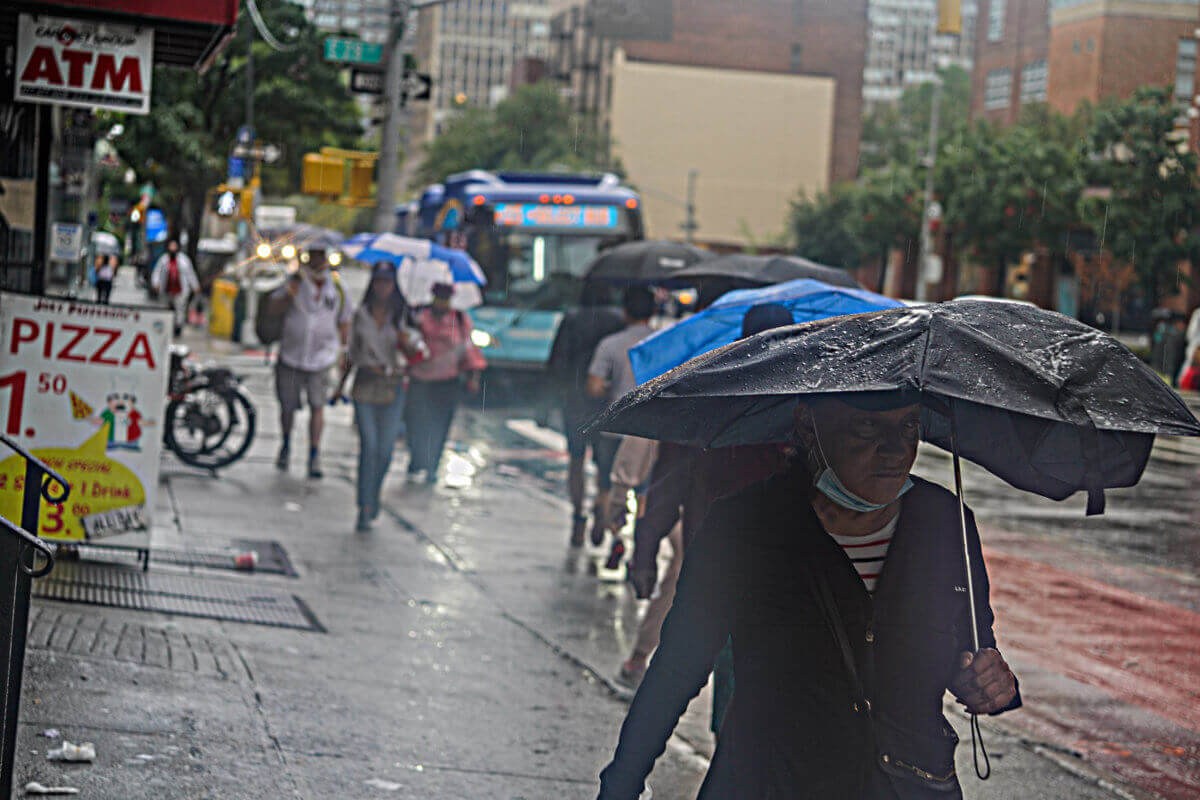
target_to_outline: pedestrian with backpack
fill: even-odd
[[[409,480],[435,484],[442,453],[463,388],[474,395],[480,388],[480,373],[487,365],[481,352],[471,339],[472,326],[469,317],[460,311],[451,308],[453,284],[439,283],[432,287],[433,300],[431,305],[419,310],[416,315],[417,326],[429,352],[428,358],[409,366],[409,392],[405,415],[408,440],[411,456],[408,472]]]
[[[344,368],[352,314],[340,279],[330,272],[326,251],[322,248],[313,248],[301,254],[301,267],[289,277],[286,284],[271,294],[255,326],[264,344],[279,340],[279,351],[275,371],[277,398],[280,404],[282,441],[276,464],[281,471],[289,468],[292,429],[295,416],[305,401],[310,411],[309,430],[308,478],[322,479],[319,453],[324,411],[330,389],[330,372],[340,361]]]
[[[179,338],[187,318],[187,311],[192,295],[200,292],[201,288],[191,261],[187,255],[182,253],[177,240],[173,239],[167,242],[166,251],[156,263],[151,278],[151,285],[155,292],[167,298],[174,315],[174,335]]]

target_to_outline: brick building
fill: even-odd
[[[989,119],[1009,125],[1018,119],[1021,107],[1030,103],[1046,102],[1048,97],[1050,0],[978,0],[971,109],[972,117]]]
[[[1190,104],[1196,92],[1197,28],[1200,23],[1200,0],[1161,0],[1157,2],[1116,2],[1100,0],[1052,0],[1049,22],[1049,73],[1048,102],[1052,108],[1063,113],[1072,113],[1082,101],[1096,103],[1108,97],[1129,97],[1139,85],[1172,85],[1180,104]]]
[[[555,18],[551,40],[550,73],[569,87],[578,109],[605,118],[610,90],[608,74],[614,48],[619,44],[628,61],[826,77],[835,80],[834,141],[828,179],[835,183],[856,177],[862,113],[862,89],[867,40],[867,0],[704,0],[674,0],[672,31],[665,41],[606,40],[594,34],[588,7],[569,10]]]

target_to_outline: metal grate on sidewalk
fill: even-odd
[[[67,562],[58,564],[50,575],[33,581],[33,597],[136,610],[151,611],[318,632],[326,631],[301,598],[255,585],[144,571],[133,567]]]

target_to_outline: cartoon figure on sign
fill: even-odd
[[[153,421],[146,418],[136,407],[136,396],[130,393],[112,392],[106,398],[106,408],[98,416],[92,418],[92,422],[107,427],[108,432],[107,443],[107,450],[124,450],[139,451],[141,447],[141,438],[145,428],[154,425]]]

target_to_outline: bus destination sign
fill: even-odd
[[[568,228],[613,229],[618,227],[619,217],[617,207],[601,205],[560,205],[529,203],[497,203],[494,208],[495,225],[505,227],[536,228]]]

